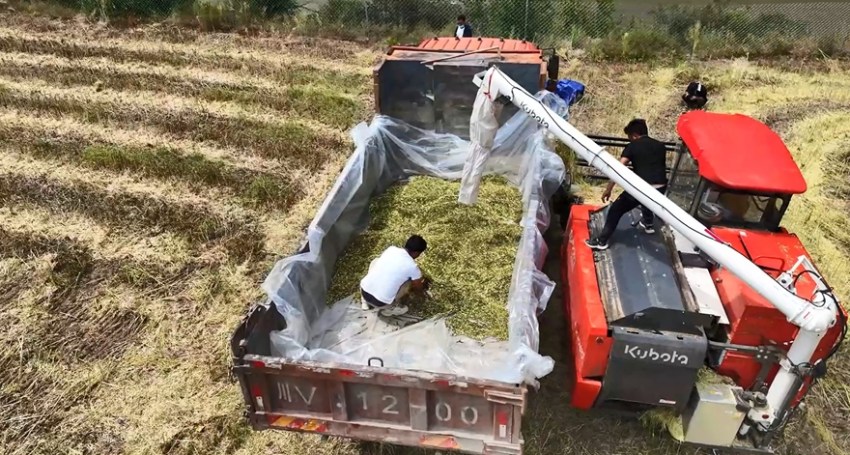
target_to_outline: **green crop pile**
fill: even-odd
[[[447,320],[454,333],[478,339],[493,338],[506,339],[508,315],[506,304],[521,230],[522,202],[519,190],[500,178],[488,177],[483,179],[476,206],[465,206],[457,203],[459,183],[430,177],[414,177],[406,183],[393,186],[370,203],[372,219],[368,229],[353,240],[339,262],[329,291],[328,302],[332,303],[359,291],[359,282],[368,270],[370,262],[389,246],[402,246],[411,234],[420,234],[428,243],[428,249],[418,260],[421,271],[432,279],[431,299],[411,295],[407,302],[410,314],[425,317],[454,312]]]

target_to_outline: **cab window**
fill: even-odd
[[[715,225],[724,225],[757,229],[774,230],[778,229],[790,196],[779,194],[762,194],[728,190],[711,185],[702,196],[701,207],[705,202],[711,206],[711,210],[700,211],[701,217],[712,219],[703,220]]]

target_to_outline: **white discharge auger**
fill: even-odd
[[[837,321],[837,302],[829,292],[816,292],[812,302],[797,295],[792,282],[792,272],[800,266],[814,272],[814,267],[803,258],[790,270],[775,280],[758,266],[719,239],[705,226],[640,178],[613,156],[542,103],[494,66],[484,73],[477,75],[474,81],[479,87],[471,122],[472,155],[464,169],[460,202],[472,203],[475,199],[462,196],[475,193],[498,126],[494,116],[498,99],[505,98],[521,109],[568,146],[582,158],[617,184],[722,267],[726,268],[766,299],[800,329],[767,394],[768,414],[759,409],[758,416],[750,414],[752,420],[768,427],[777,418],[776,414],[789,395],[796,394],[797,390],[792,390],[795,379],[794,367],[811,361],[821,338]],[[827,291],[828,287],[816,274],[812,274],[820,291]]]

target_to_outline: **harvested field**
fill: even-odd
[[[507,298],[521,230],[519,223],[522,213],[521,194],[504,179],[486,178],[482,181],[478,202],[471,208],[456,204],[460,183],[429,177],[414,177],[407,183],[394,186],[372,202],[369,209],[373,217],[369,228],[352,242],[340,261],[329,292],[329,304],[359,292],[359,282],[368,270],[370,262],[390,246],[403,246],[409,235],[420,234],[428,243],[428,249],[417,261],[424,274],[433,280],[432,300],[413,296],[405,303],[410,309],[410,314],[425,317],[454,312],[448,321],[455,334],[478,339],[492,338],[507,339]]]
[[[346,128],[367,116],[372,103],[370,69],[381,52],[353,44],[269,34],[255,38],[224,34],[206,34],[161,26],[124,30],[5,13],[0,18],[0,348],[0,453],[23,454],[402,454],[426,452],[289,433],[251,431],[241,417],[242,396],[228,377],[228,338],[250,304],[263,296],[259,285],[276,259],[297,249],[303,232],[351,151]],[[743,60],[680,64],[595,64],[577,58],[564,63],[561,74],[587,83],[589,93],[571,114],[577,126],[588,133],[618,135],[630,117],[646,117],[652,134],[673,140],[679,90],[695,76],[711,85],[711,110],[744,112],[770,122],[790,145],[809,183],[809,192],[793,199],[785,224],[801,237],[840,296],[846,299],[850,280],[850,211],[847,151],[850,146],[850,65],[836,61],[771,64]],[[533,393],[524,418],[526,454],[695,454],[707,452],[679,445],[664,434],[647,432],[637,419],[579,412],[569,408],[568,346],[559,285],[541,321],[541,351],[555,358],[555,369]],[[783,454],[850,454],[850,357],[843,351],[814,391],[807,412],[799,414],[778,450]],[[549,273],[557,278],[558,233],[550,232]],[[585,183],[584,197],[596,199],[599,190]]]

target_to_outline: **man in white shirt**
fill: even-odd
[[[360,283],[363,309],[380,308],[383,315],[394,316],[404,314],[408,309],[397,304],[412,288],[416,290],[427,289],[429,283],[422,273],[415,261],[427,248],[427,243],[423,238],[417,235],[412,235],[407,241],[404,248],[393,246],[389,247],[377,258],[371,262],[367,273]]]
[[[456,37],[459,38],[468,37],[472,37],[473,33],[472,28],[466,21],[465,15],[459,15],[457,18],[457,22]]]

